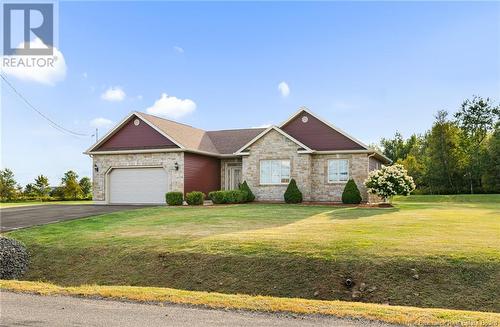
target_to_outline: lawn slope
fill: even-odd
[[[96,284],[170,287],[177,289],[258,295],[372,302],[428,307],[436,307],[499,312],[500,276],[500,196],[473,196],[465,200],[432,200],[416,197],[395,203],[395,208],[383,209],[251,204],[234,206],[181,208],[152,208],[116,213],[11,232],[8,234],[24,242],[32,253],[32,266],[26,278],[66,285]],[[346,287],[345,280],[353,279],[354,286]]]

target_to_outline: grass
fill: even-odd
[[[406,325],[420,325],[485,326],[495,326],[500,325],[500,314],[440,309],[428,309],[409,307],[394,306],[336,301],[324,301],[293,298],[281,298],[262,296],[234,295],[215,293],[188,291],[165,288],[119,286],[105,286],[89,285],[74,287],[62,287],[51,284],[35,282],[5,281],[0,280],[0,288],[13,291],[35,293],[45,295],[65,295],[85,297],[96,297],[143,302],[169,303],[193,305],[201,305],[205,307],[220,309],[234,309],[273,312],[281,312],[301,314],[312,314],[333,315],[337,317],[366,319]]]
[[[0,202],[0,208],[25,207],[24,206],[44,205],[57,204],[71,205],[80,204],[92,204],[92,201],[86,200],[77,200],[75,201],[34,201],[12,202]]]
[[[188,290],[275,296],[386,303],[402,305],[488,311],[500,311],[499,297],[500,291],[500,195],[464,197],[460,200],[449,198],[436,199],[418,196],[395,200],[393,209],[266,204],[204,207],[156,207],[115,213],[10,232],[10,236],[25,242],[32,254],[32,264],[26,278],[71,286],[87,284],[167,287]],[[344,286],[345,278],[352,278],[356,284],[351,288]]]

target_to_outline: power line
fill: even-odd
[[[91,135],[75,132],[64,127],[54,121],[48,117],[39,110],[25,97],[16,89],[4,75],[0,73],[0,76],[4,81],[15,93],[17,95],[28,105],[28,107],[35,111],[35,112],[47,121],[49,122],[49,125],[61,132],[69,134],[73,136],[84,137],[88,137]]]

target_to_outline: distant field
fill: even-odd
[[[26,206],[40,205],[61,204],[65,204],[69,205],[74,204],[92,204],[92,201],[86,200],[83,200],[79,201],[53,201],[47,202],[37,201],[15,202],[5,202],[0,203],[0,208],[8,208]]]
[[[325,206],[306,206],[271,204],[253,204],[205,207],[157,207],[104,215],[10,232],[9,235],[23,241],[32,253],[32,267],[26,279],[48,281],[64,285],[86,284],[156,286],[181,289],[294,297],[349,300],[429,307],[439,307],[500,312],[500,241],[500,195],[475,195],[452,197],[415,196],[394,200],[395,208],[345,208]],[[351,288],[345,286],[346,277],[355,281]]]

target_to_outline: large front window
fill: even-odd
[[[288,184],[290,180],[290,160],[260,160],[260,184],[266,184],[270,185],[275,184]]]
[[[345,159],[337,159],[333,160],[328,160],[328,182],[330,183],[348,181],[349,177],[349,161]]]

